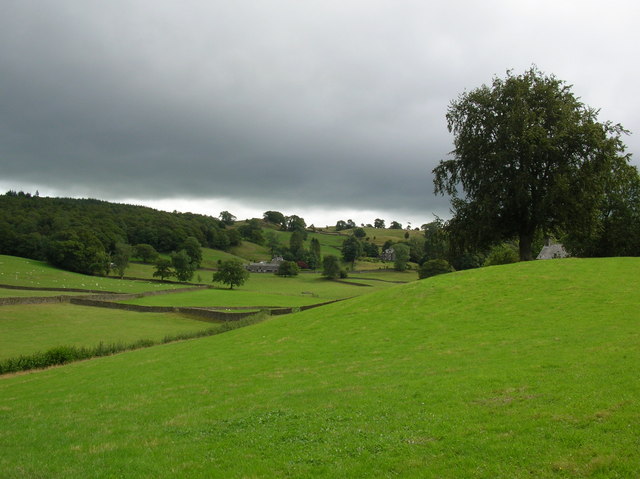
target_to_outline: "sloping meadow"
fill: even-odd
[[[450,274],[395,287],[317,309],[285,316],[213,337],[175,343],[28,374],[0,378],[0,469],[4,477],[505,477],[635,477],[640,476],[640,274],[640,259],[623,258],[525,263]]]

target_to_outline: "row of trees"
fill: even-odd
[[[342,220],[337,221],[335,228],[336,231],[341,231],[349,229],[356,229],[358,228],[354,221],[350,219],[346,221]],[[373,224],[361,224],[361,228],[365,227],[380,229],[385,229],[386,227],[385,220],[376,217]],[[389,229],[402,229],[402,224],[396,221],[392,221],[390,224]]]

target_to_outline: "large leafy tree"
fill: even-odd
[[[335,279],[339,277],[341,273],[341,269],[339,259],[336,255],[327,255],[323,257],[322,265],[323,267],[322,276],[328,279]]]
[[[282,229],[289,231],[300,231],[304,232],[306,228],[306,223],[304,219],[296,215],[286,216],[284,225]]]
[[[274,211],[270,210],[263,213],[263,219],[268,222],[271,223],[278,225],[284,225],[286,221],[285,217],[282,213],[278,211]]]
[[[185,249],[183,249],[178,252],[171,253],[171,263],[174,273],[179,282],[186,282],[191,280],[197,268],[196,264],[189,255]]]
[[[380,228],[384,229],[385,227],[385,222],[383,219],[377,218],[374,221],[374,228],[376,228],[380,229]]]
[[[235,286],[240,286],[244,284],[249,277],[250,273],[245,268],[242,262],[237,259],[231,259],[222,262],[217,271],[213,275],[213,282],[219,282],[228,285],[231,290]]]
[[[475,246],[488,245],[515,237],[519,238],[519,255],[521,260],[532,260],[532,242],[536,233],[554,234],[565,232],[586,235],[595,228],[598,209],[605,193],[607,180],[616,165],[627,164],[628,160],[621,137],[625,132],[621,125],[597,121],[598,111],[585,105],[573,94],[569,85],[552,75],[545,75],[533,66],[522,75],[515,76],[509,71],[504,79],[495,77],[490,87],[486,85],[461,95],[450,104],[446,115],[449,131],[454,134],[453,158],[440,163],[434,170],[435,193],[451,194],[454,216],[448,225],[454,240]]]
[[[172,264],[171,260],[164,258],[158,258],[156,262],[156,268],[153,273],[153,277],[159,277],[163,282],[166,278],[176,275],[172,268]]]
[[[363,252],[363,247],[361,242],[354,236],[350,236],[344,240],[341,248],[343,260],[352,264],[352,269],[355,265],[355,261],[362,256]]]
[[[189,236],[183,243],[181,248],[185,250],[189,257],[194,271],[200,267],[202,260],[202,251],[200,243],[194,236]]]

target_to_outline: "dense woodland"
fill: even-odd
[[[228,229],[222,220],[209,216],[187,213],[165,212],[146,207],[112,203],[93,199],[48,198],[21,192],[10,192],[0,196],[0,253],[48,261],[53,264],[70,270],[93,274],[100,273],[100,264],[110,253],[115,252],[118,244],[138,245],[147,244],[159,252],[170,252],[179,250],[190,237],[196,238],[200,245],[223,250],[240,243],[240,233],[234,229]],[[69,264],[70,256],[83,256],[73,264]],[[74,250],[75,255],[64,254]]]

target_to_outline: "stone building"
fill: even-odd
[[[249,272],[261,273],[273,273],[277,272],[280,265],[284,260],[282,257],[275,257],[269,262],[265,262],[251,263],[245,267]]]

